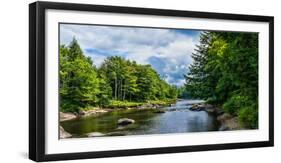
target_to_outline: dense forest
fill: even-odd
[[[94,65],[92,59],[84,55],[76,39],[73,40],[68,46],[62,45],[60,47],[60,70],[59,74],[60,78],[60,107],[63,112],[79,112],[80,109],[83,109],[96,106],[101,107],[127,106],[138,105],[144,103],[165,103],[170,101],[174,101],[179,93],[179,91],[176,86],[171,86],[164,80],[160,76],[150,65],[143,65],[139,64],[134,61],[127,60],[118,56],[113,56],[107,57],[99,68]]]
[[[200,36],[200,40],[192,56],[194,61],[189,67],[189,72],[185,75],[186,81],[186,89],[191,97],[196,98],[203,99],[207,102],[221,107],[226,112],[238,117],[240,123],[246,128],[258,128],[258,33],[214,32],[202,32]]]

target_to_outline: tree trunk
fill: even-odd
[[[115,79],[115,101],[117,98],[117,76]]]
[[[125,100],[126,92],[126,87],[124,87],[124,88],[123,101]]]
[[[122,78],[120,81],[120,86],[119,99],[122,100]]]

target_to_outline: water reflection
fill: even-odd
[[[94,132],[100,132],[105,134],[114,135],[134,135],[153,134],[174,133],[197,132],[210,131],[214,131],[218,130],[218,124],[213,116],[204,111],[190,111],[189,108],[194,103],[199,103],[203,101],[187,100],[182,100],[171,106],[163,108],[167,112],[163,113],[156,113],[152,110],[133,110],[114,111],[103,115],[98,117],[89,117],[63,122],[61,124],[65,130],[71,133],[75,137],[84,137],[87,133]],[[135,123],[123,128],[118,127],[117,123],[118,119],[127,117],[126,118],[134,119]]]

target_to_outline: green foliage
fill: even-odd
[[[206,103],[216,105],[217,104],[217,100],[216,97],[210,97],[206,99]]]
[[[223,109],[230,114],[238,116],[241,124],[249,128],[256,128],[258,120],[257,114],[258,84],[258,35],[254,33],[214,32],[203,32],[201,34],[199,43],[192,57],[194,61],[191,65],[189,71],[185,76],[186,80],[186,89],[192,97],[204,99],[209,103],[218,105],[222,105]]]
[[[105,106],[108,108],[127,108],[140,106],[144,103],[140,102],[133,102],[123,101],[115,100],[111,100],[109,104]]]
[[[100,75],[99,86],[99,90],[98,99],[99,103],[98,101],[99,106],[105,106],[109,104],[111,97],[112,99],[111,91],[112,93],[112,88],[110,86],[106,81],[105,77],[101,76]]]
[[[243,96],[239,94],[231,96],[222,106],[224,110],[225,111],[233,115],[237,115],[240,109],[244,107],[250,106],[253,102],[250,100],[248,96]]]
[[[243,127],[248,128],[258,128],[258,111],[256,106],[246,106],[248,107],[244,107],[239,110],[238,115],[239,120],[242,124]]]
[[[149,104],[155,105],[166,106],[172,104],[176,102],[176,99],[166,99],[164,100],[150,100],[146,102]]]
[[[181,99],[186,99],[190,98],[189,92],[187,91],[185,86],[183,86],[178,88],[177,89],[177,97]]]
[[[108,80],[106,80],[109,84],[112,90],[111,95],[115,100],[124,101],[124,100],[131,101],[137,101],[141,102],[149,100],[153,100],[171,98],[176,98],[177,94],[177,89],[175,86],[171,86],[164,81],[164,80],[160,78],[159,74],[149,65],[141,65],[118,56],[114,56],[112,57],[108,57],[104,62],[99,70],[100,74],[104,76]]]
[[[81,108],[85,107],[89,105],[94,105],[97,101],[97,95],[99,92],[98,86],[99,80],[98,82],[97,74],[91,62],[89,62],[89,59],[84,56],[80,47],[74,38],[69,47],[61,46],[60,51],[61,51],[60,60],[60,98],[61,102],[60,104],[63,111],[68,111],[77,112]]]
[[[110,102],[105,106],[108,108],[131,108],[140,106],[145,105],[153,105],[166,106],[170,104],[175,103],[175,100],[173,99],[167,99],[165,100],[150,100],[142,102],[134,102],[126,101],[114,100],[110,100]]]
[[[178,91],[175,86],[170,86],[165,80],[161,79],[159,74],[149,65],[142,65],[138,64],[134,61],[127,60],[121,57],[115,56],[109,57],[105,59],[100,68],[95,67],[91,58],[85,56],[75,37],[68,47],[64,46],[64,45],[60,47],[60,105],[61,111],[68,112],[79,112],[79,110],[95,106],[104,107],[110,107],[114,108],[119,107],[133,107],[150,101],[159,102],[158,100],[166,102],[169,99],[177,99]]]

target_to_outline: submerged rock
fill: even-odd
[[[154,113],[165,113],[165,111],[160,109],[156,110],[155,109]]]
[[[66,131],[64,129],[61,125],[60,127],[60,138],[63,139],[72,137],[72,135]]]
[[[117,124],[120,125],[126,125],[130,124],[135,123],[135,120],[127,118],[122,118],[118,120]]]
[[[109,132],[111,133],[107,133],[106,136],[123,136],[128,135],[124,132]]]
[[[230,129],[226,126],[222,125],[219,129],[219,131],[226,131]]]
[[[120,125],[115,129],[118,130],[123,130],[128,128],[128,125],[124,125],[126,126],[122,125],[123,126]]]

